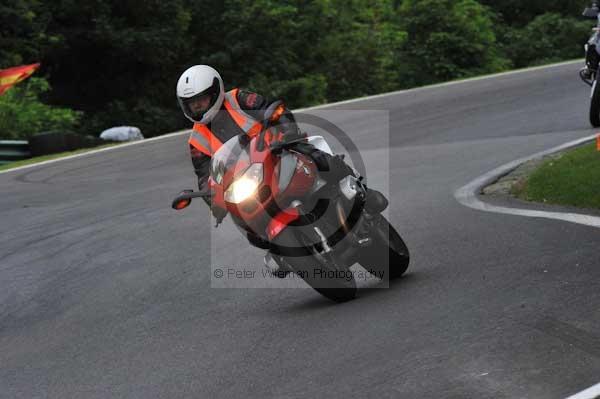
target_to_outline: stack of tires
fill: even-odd
[[[92,136],[87,136],[70,132],[65,132],[52,131],[42,133],[32,136],[29,140],[29,146],[30,152],[32,157],[76,150],[78,149],[94,147],[102,144],[106,144],[106,141],[100,139]]]

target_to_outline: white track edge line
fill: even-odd
[[[18,171],[40,166],[56,163],[62,161],[70,160],[87,156],[99,153],[106,152],[127,147],[146,143],[180,135],[187,133],[191,130],[189,128],[184,130],[178,131],[159,136],[141,140],[134,141],[109,147],[83,152],[79,154],[75,154],[55,159],[52,159],[35,163],[4,170],[0,170],[0,175],[6,173]]]
[[[600,383],[599,383],[585,390],[573,395],[568,397],[567,399],[595,399],[599,397],[600,397]]]
[[[553,212],[498,206],[483,202],[478,198],[478,194],[482,188],[490,184],[525,162],[567,149],[596,139],[596,135],[592,135],[566,143],[556,147],[510,162],[499,167],[476,178],[466,185],[456,190],[454,196],[458,202],[467,207],[481,211],[531,217],[560,220],[593,227],[600,228],[600,217],[596,216],[574,213]]]
[[[541,66],[525,68],[516,70],[481,76],[419,87],[410,89],[389,92],[346,100],[293,110],[293,112],[300,112],[325,108],[381,98],[431,89],[444,87],[506,76],[539,70],[548,69],[581,62],[583,61],[579,59]],[[88,156],[103,152],[110,151],[126,147],[168,138],[188,133],[191,129],[185,129],[175,132],[166,134],[151,138],[96,150],[91,150],[80,154],[76,154],[32,164],[17,167],[0,171],[0,175],[7,173],[19,171],[39,166],[47,165],[59,162]]]

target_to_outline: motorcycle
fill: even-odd
[[[586,67],[579,71],[579,75],[582,80],[591,87],[591,100],[589,116],[590,122],[593,127],[600,127],[600,88],[597,83],[598,81],[598,60],[600,60],[600,48],[596,47],[600,44],[600,11],[597,2],[593,2],[591,7],[586,8],[583,13],[584,18],[595,19],[598,25],[593,29],[594,35],[584,47],[586,54]]]
[[[408,249],[400,235],[381,213],[388,207],[388,201],[382,194],[367,187],[357,172],[332,183],[323,178],[323,170],[314,159],[294,149],[300,141],[309,143],[321,151],[333,155],[328,143],[320,136],[311,136],[284,143],[267,140],[271,127],[281,112],[284,103],[276,102],[265,111],[262,123],[263,130],[253,137],[242,135],[231,138],[213,154],[207,188],[201,191],[184,190],[172,201],[172,207],[177,210],[185,209],[194,198],[203,198],[210,204],[218,225],[228,213],[235,225],[246,234],[252,244],[267,251],[264,260],[265,266],[272,275],[282,278],[294,272],[319,293],[335,302],[344,302],[355,298],[357,290],[355,277],[348,269],[357,262],[373,275],[386,280],[400,277],[408,268],[410,257]]]

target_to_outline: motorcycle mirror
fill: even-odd
[[[185,208],[190,205],[193,198],[211,198],[212,195],[210,189],[202,189],[204,190],[194,192],[193,190],[184,190],[173,200],[171,205],[174,210],[180,210]]]
[[[272,103],[265,111],[263,115],[263,121],[267,123],[272,123],[278,121],[281,116],[285,110],[285,104],[280,100],[279,100]]]
[[[172,204],[172,208],[176,210],[181,210],[187,207],[191,204],[191,199],[187,198],[189,199],[186,199],[174,200]]]
[[[176,210],[181,210],[187,207],[191,204],[192,198],[194,194],[194,190],[183,190],[183,191],[179,193],[177,197],[172,201],[172,208]]]

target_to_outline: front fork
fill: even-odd
[[[339,188],[333,196],[332,212],[327,212],[328,216],[322,215],[316,220],[308,220],[312,217],[302,212],[302,203],[297,203],[282,211],[272,219],[266,229],[267,236],[270,242],[274,242],[281,233],[297,220],[304,219],[301,224],[312,230],[313,235],[317,240],[319,249],[323,254],[335,252],[335,257],[340,259],[340,263],[347,265],[353,265],[362,249],[371,245],[372,239],[370,235],[375,216],[381,213],[388,205],[387,199],[378,191],[369,189],[363,184],[361,179],[353,176],[348,176],[339,182]],[[264,261],[268,269],[274,270],[275,263],[271,254],[267,254]],[[335,231],[323,231],[319,226],[318,220],[326,216],[326,223],[320,225],[324,227],[334,226]]]
[[[584,45],[584,48],[586,56],[586,66],[580,70],[579,75],[582,80],[583,81],[590,86],[593,86],[593,83],[596,79],[597,72],[600,61],[600,55],[597,48],[594,38],[599,34],[596,32],[594,37],[590,41]]]
[[[304,220],[304,233],[313,237],[315,247],[321,255],[335,259],[335,263],[344,267],[349,266],[355,263],[361,250],[371,244],[372,240],[370,236],[372,217],[360,207],[354,221],[351,214],[349,219],[339,198],[334,206],[336,211],[333,216],[335,220],[328,220],[325,224],[314,221],[308,224]],[[296,256],[294,251],[290,251],[287,255],[278,248],[272,248],[265,256],[265,266],[273,273],[286,271],[282,261],[287,256]],[[271,233],[270,242],[276,241],[277,237],[289,228],[289,223],[283,223],[282,219],[287,219],[290,214],[290,210],[282,211],[282,217],[277,217],[272,220],[268,229]],[[303,251],[299,251],[297,256],[303,256]],[[325,228],[329,226],[337,226],[332,229]],[[299,214],[297,220],[303,218]],[[295,245],[302,245],[298,241]]]

